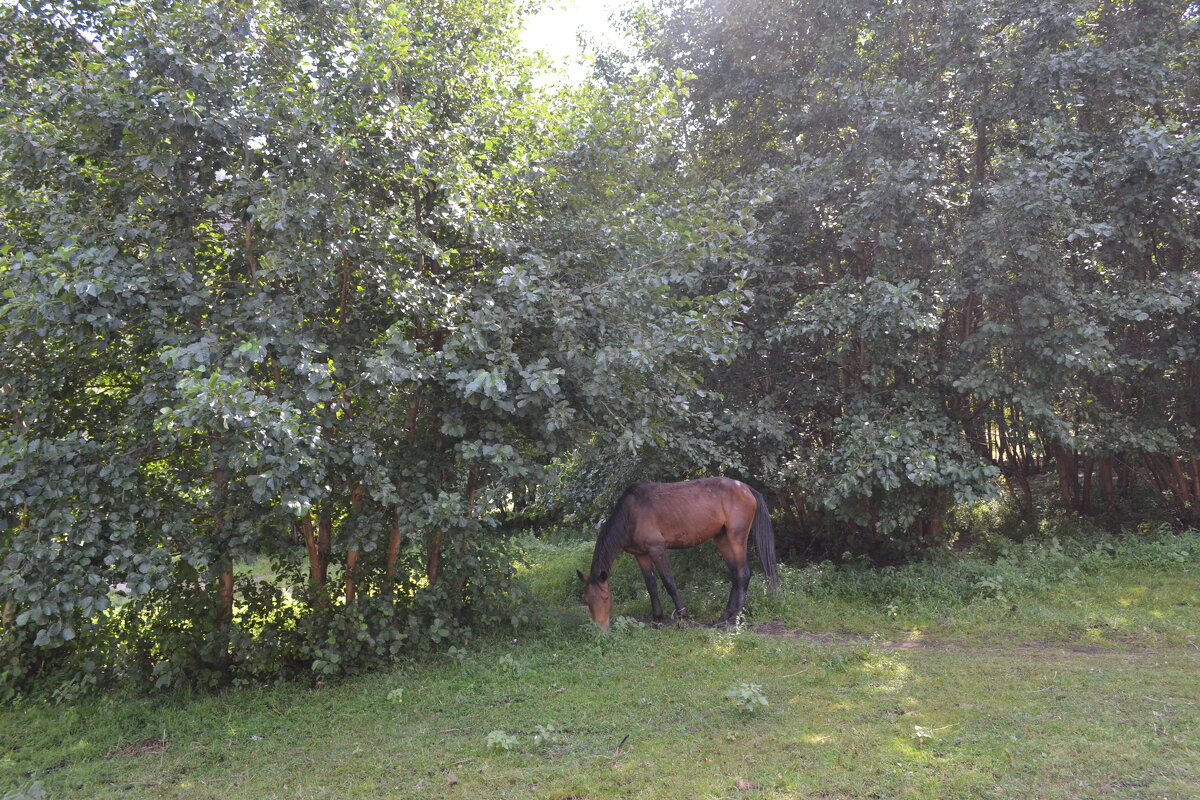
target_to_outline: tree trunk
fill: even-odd
[[[356,575],[355,570],[359,557],[359,550],[355,547],[350,547],[347,552],[346,560],[345,583],[344,593],[346,603],[350,604],[354,600],[356,591]],[[350,504],[352,513],[361,507],[364,494],[363,486],[359,484],[351,491]]]
[[[1098,476],[1100,485],[1101,493],[1104,499],[1105,509],[1110,512],[1115,510],[1115,495],[1113,469],[1111,456],[1107,456],[1100,459],[1098,465]]]
[[[389,540],[385,558],[385,576],[390,579],[394,578],[400,551],[404,537],[399,521],[400,504],[396,503],[393,510],[394,514],[393,526],[390,532]],[[389,580],[388,587],[390,591],[392,587],[391,580]]]
[[[475,504],[479,472],[478,467],[472,467],[469,472],[466,493],[467,514],[470,518],[475,516]],[[456,594],[461,602],[466,580],[466,573],[461,573],[455,583]],[[465,539],[461,539],[457,548],[458,553],[461,558],[465,558],[467,551],[467,544]]]
[[[1013,471],[1008,475],[1010,484],[1015,483],[1020,492],[1020,515],[1023,520],[1030,520],[1033,515],[1033,496],[1031,487],[1022,464],[1018,461]]]
[[[1078,479],[1075,454],[1056,441],[1047,448],[1055,461],[1059,477],[1061,500],[1065,512],[1071,513],[1076,510],[1078,497],[1077,484]]]
[[[1154,489],[1162,498],[1165,504],[1170,504],[1170,495],[1168,487],[1161,478],[1155,462],[1155,456],[1147,454],[1143,456],[1143,463],[1147,480]]]
[[[327,581],[328,569],[332,552],[332,517],[326,512],[319,514],[317,524],[317,547],[320,559],[321,566],[322,586]]]
[[[318,589],[323,589],[326,582],[326,566],[322,559],[320,546],[315,531],[311,514],[307,514],[299,520],[298,525],[305,542],[309,563],[309,578],[311,586]]]
[[[1190,520],[1200,519],[1200,496],[1192,493],[1193,478],[1186,475],[1183,469],[1183,456],[1168,456],[1157,454],[1147,454],[1143,458],[1146,476],[1167,505],[1174,508],[1179,515]]]
[[[232,622],[234,609],[234,576],[232,560],[225,552],[221,557],[221,571],[218,578],[218,595],[216,621],[216,626],[219,631],[228,628]]]
[[[1178,492],[1184,516],[1189,520],[1200,519],[1200,497],[1193,492],[1194,477],[1188,475],[1184,468],[1185,460],[1184,456],[1177,454],[1169,459],[1179,488]],[[1188,459],[1189,463],[1195,459]]]
[[[390,593],[394,588],[393,581],[404,536],[403,532],[400,526],[400,517],[401,503],[396,503],[393,508],[393,525],[390,531],[385,558],[385,575],[387,579],[387,588]],[[415,440],[420,411],[421,402],[419,397],[412,397],[407,414],[406,431],[407,446],[412,447]],[[418,348],[424,348],[420,341],[421,333],[421,326],[418,319],[415,324],[418,341]]]
[[[221,630],[228,628],[233,619],[234,593],[234,579],[232,559],[226,547],[222,547],[217,559],[220,567],[217,584],[217,604],[215,618],[216,629]],[[223,509],[227,483],[227,473],[223,466],[216,466],[213,471],[212,477],[213,485],[213,542],[221,542],[225,513]]]
[[[1091,457],[1086,457],[1083,462],[1082,481],[1078,507],[1078,513],[1085,515],[1090,514],[1092,481],[1095,463],[1095,459]]]
[[[430,586],[436,584],[440,576],[441,568],[441,542],[442,536],[439,530],[432,535],[427,543],[427,579]]]
[[[1197,516],[1200,516],[1200,460],[1194,457],[1190,459],[1192,483],[1192,496],[1194,505],[1196,505]]]
[[[345,589],[345,602],[348,605],[354,601],[356,594],[355,571],[359,556],[359,552],[357,548],[352,548],[347,551],[346,566]]]

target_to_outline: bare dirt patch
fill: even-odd
[[[147,754],[160,754],[166,751],[168,747],[168,743],[162,739],[154,738],[148,738],[136,743],[133,743],[121,748],[110,754],[107,758],[111,759],[120,758],[129,758]]]

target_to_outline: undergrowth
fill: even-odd
[[[1109,569],[1148,569],[1200,565],[1200,533],[1192,529],[1178,535],[1165,526],[1152,530],[1120,536],[1093,530],[1082,536],[1051,534],[1048,538],[999,543],[987,550],[968,551],[958,555],[944,550],[932,553],[924,560],[901,566],[877,568],[861,565],[837,566],[827,562],[797,569],[784,567],[781,573],[785,594],[842,598],[877,604],[903,602],[913,607],[941,610],[978,599],[992,597],[1011,599]]]

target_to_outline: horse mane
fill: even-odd
[[[630,517],[626,508],[626,500],[642,486],[635,483],[624,490],[602,528],[596,543],[589,575],[589,580],[603,571],[608,571],[624,546],[628,543],[630,530]]]

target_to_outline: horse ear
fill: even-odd
[[[585,583],[587,582],[587,579],[580,570],[576,570],[576,573],[580,580]]]
[[[604,583],[608,581],[609,577],[608,571],[601,571],[597,576],[597,583]]]

